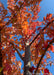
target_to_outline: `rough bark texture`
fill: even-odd
[[[30,50],[30,46],[26,46],[28,47],[25,47],[25,54],[24,65],[24,75],[29,75],[28,69],[29,71],[29,65],[27,64],[31,61],[30,54],[31,56]]]
[[[2,54],[1,43],[1,29],[0,31],[0,68],[2,68]],[[0,75],[3,75],[3,71],[2,72],[1,70]]]

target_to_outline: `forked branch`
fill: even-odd
[[[47,24],[42,30],[43,31],[52,23],[54,22],[54,20],[53,20]],[[37,38],[40,34],[41,33],[38,33],[29,45],[31,46],[31,45]]]
[[[13,47],[16,51],[21,59],[24,60],[24,59],[18,50],[11,41],[10,44],[12,44]]]

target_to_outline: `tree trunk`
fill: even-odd
[[[24,75],[29,75],[29,71],[28,73],[29,69],[29,65],[28,64],[31,60],[30,56],[31,56],[30,50],[30,46],[26,46],[28,47],[25,47],[25,54],[24,65]]]
[[[0,31],[0,70],[2,67],[2,54],[1,43],[1,29]],[[0,75],[3,75],[3,71],[2,72],[1,70]]]

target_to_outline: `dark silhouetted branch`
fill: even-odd
[[[21,54],[20,54],[18,50],[11,41],[10,44],[12,44],[13,47],[16,51],[21,59],[24,60],[24,59]]]
[[[54,22],[54,20],[53,20],[47,24],[42,30],[43,31],[52,23]],[[29,45],[31,46],[31,45],[36,39],[40,34],[41,33],[38,33]]]
[[[1,31],[5,26],[10,24],[12,19],[16,16],[16,13],[14,13],[13,17],[9,20],[8,21],[2,28]],[[22,7],[24,3],[22,5],[21,3],[19,10],[18,10],[19,12]],[[11,17],[11,16],[10,15],[10,17]]]
[[[2,54],[1,43],[1,30],[0,33],[0,69],[3,68],[2,63]],[[0,73],[0,75],[3,75],[3,69]]]
[[[36,75],[37,72],[41,62],[46,52],[50,46],[54,41],[54,38],[48,45],[46,49],[45,50],[44,54],[42,54],[42,55],[38,64],[37,65],[37,69],[36,67],[35,74],[33,75]]]

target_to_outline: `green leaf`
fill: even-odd
[[[2,68],[4,67],[0,68],[0,72],[4,69]]]

